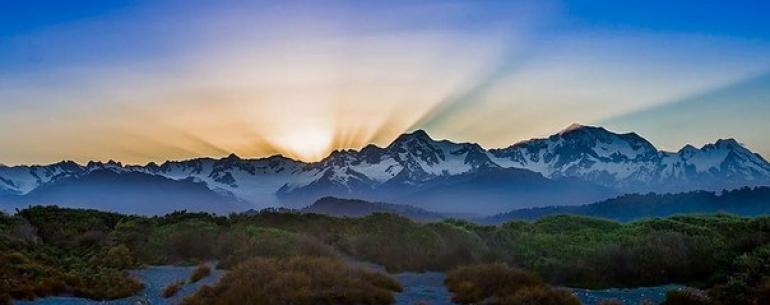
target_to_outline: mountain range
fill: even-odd
[[[740,187],[770,185],[770,163],[733,139],[722,139],[699,148],[688,145],[676,152],[662,151],[635,133],[618,134],[602,128],[575,124],[547,138],[523,141],[501,149],[484,149],[479,144],[436,140],[421,130],[401,135],[385,147],[369,145],[359,150],[337,150],[319,162],[302,162],[278,155],[259,159],[243,159],[233,154],[222,159],[205,158],[140,165],[124,165],[119,162],[90,162],[84,165],[69,161],[48,165],[22,166],[0,166],[0,207],[8,208],[42,203],[117,208],[110,200],[119,201],[121,210],[142,214],[153,214],[189,206],[193,209],[219,212],[276,207],[303,208],[323,197],[329,196],[377,201],[395,202],[442,213],[495,214],[515,209],[557,205],[573,205],[590,203],[628,193],[732,189]],[[140,180],[163,182],[164,188],[156,188],[150,197]],[[120,196],[96,196],[110,192],[120,190]]]
[[[747,217],[770,215],[770,187],[744,187],[740,189],[716,191],[697,191],[669,194],[627,194],[594,203],[572,206],[553,206],[519,209],[495,215],[481,217],[470,214],[452,214],[432,212],[406,205],[329,197],[321,198],[311,205],[301,210],[283,210],[283,212],[295,212],[320,214],[336,217],[362,217],[376,213],[385,213],[396,214],[415,221],[436,221],[448,219],[464,219],[475,223],[487,225],[496,225],[515,220],[531,221],[554,215],[579,215],[625,222],[644,219],[669,217],[674,215],[722,213]]]

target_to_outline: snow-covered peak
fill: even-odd
[[[759,155],[754,153],[734,139],[720,139],[713,143],[703,145],[700,149],[696,148],[691,145],[687,145],[681,149],[677,154],[666,157],[673,160],[667,161],[674,165],[698,174],[705,174],[713,176],[729,176],[733,178],[740,175],[742,179],[752,180],[757,179],[764,179],[770,176],[770,164]]]
[[[73,161],[62,161],[48,165],[18,166],[8,167],[0,167],[0,183],[3,189],[7,192],[18,194],[25,194],[43,184],[51,182],[64,177],[81,174],[86,169]]]
[[[238,161],[242,160],[237,154],[233,153],[232,153],[223,159],[225,160],[232,161]]]
[[[653,191],[657,190],[674,191],[684,189],[710,188],[722,186],[721,181],[731,180],[724,186],[738,185],[744,181],[770,181],[770,165],[758,155],[753,153],[733,139],[720,140],[712,144],[708,144],[699,149],[689,145],[674,153],[663,152],[658,150],[649,142],[635,133],[614,133],[600,127],[574,125],[545,139],[536,139],[515,144],[507,148],[489,150],[495,162],[505,167],[515,167],[533,170],[551,178],[573,177],[610,187],[635,191]]]
[[[122,163],[114,160],[109,160],[109,161],[105,163],[100,161],[90,161],[86,166],[86,171],[91,172],[95,170],[106,170],[121,171],[125,168],[124,167]]]
[[[690,144],[686,144],[685,146],[680,149],[680,150],[676,153],[681,155],[690,154],[696,153],[698,150],[697,148]]]
[[[409,133],[405,133],[396,138],[391,145],[395,144],[397,145],[400,143],[415,141],[427,141],[431,142],[435,140],[430,137],[426,131],[419,129]]]
[[[587,126],[577,123],[572,123],[567,127],[559,132],[558,134],[562,134],[570,132],[576,130],[581,129],[586,127]]]
[[[723,139],[699,148],[689,145],[676,152],[662,152],[636,133],[614,133],[601,127],[572,124],[567,128],[546,138],[523,141],[505,148],[487,150],[475,143],[459,143],[446,140],[435,140],[423,130],[417,130],[400,136],[384,148],[369,144],[360,150],[337,150],[319,162],[307,163],[278,155],[256,159],[245,159],[233,154],[223,158],[202,158],[180,161],[167,161],[161,164],[124,165],[117,161],[89,162],[85,167],[69,161],[43,166],[28,166],[0,167],[0,189],[13,194],[24,194],[42,185],[63,177],[85,174],[98,169],[122,172],[140,172],[177,180],[189,179],[205,183],[212,190],[231,193],[239,198],[263,207],[279,205],[279,190],[286,193],[325,189],[351,194],[380,187],[420,186],[437,179],[469,173],[477,173],[481,169],[501,167],[531,170],[551,179],[574,178],[615,189],[629,191],[674,191],[684,189],[709,188],[770,182],[770,164],[734,139]],[[346,195],[336,193],[326,195]]]
[[[729,138],[727,139],[721,139],[717,140],[714,144],[708,144],[703,147],[702,150],[719,149],[723,150],[727,150],[742,154],[749,155],[756,155],[747,148],[747,147],[740,143],[734,138]]]
[[[533,170],[550,177],[559,176],[573,176],[592,172],[596,174],[603,171],[610,176],[628,176],[638,169],[631,168],[630,164],[653,162],[659,157],[658,152],[653,145],[634,133],[620,134],[613,133],[601,127],[578,125],[573,125],[563,131],[544,139],[535,139],[515,144],[507,148],[490,150],[491,154],[495,157],[494,161],[506,167],[520,167]]]

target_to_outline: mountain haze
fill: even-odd
[[[360,150],[339,150],[318,162],[307,163],[277,155],[258,159],[243,159],[234,154],[222,159],[202,158],[183,161],[167,161],[160,165],[152,163],[143,166],[125,165],[118,162],[91,162],[85,166],[69,161],[43,166],[0,166],[0,206],[27,204],[42,201],[70,203],[87,199],[63,196],[67,192],[39,194],[63,180],[76,179],[85,184],[91,183],[85,177],[97,171],[136,175],[142,179],[162,179],[203,186],[210,191],[205,204],[195,200],[196,209],[231,210],[234,201],[247,203],[249,209],[282,206],[301,209],[326,196],[401,203],[437,212],[495,214],[515,209],[552,205],[569,205],[584,204],[632,192],[679,192],[697,190],[718,190],[749,186],[770,185],[770,163],[732,139],[723,139],[699,148],[688,145],[676,152],[660,151],[651,143],[635,133],[617,134],[600,127],[573,125],[566,129],[546,138],[520,142],[504,148],[487,150],[475,143],[457,143],[447,140],[434,140],[423,130],[401,135],[386,147],[369,145]],[[187,192],[188,188],[181,187],[158,190],[158,199],[150,202],[163,202],[170,207],[175,205],[165,201],[179,195],[177,202],[200,197]],[[143,208],[138,197],[127,196],[123,203],[131,207]]]
[[[557,206],[515,210],[482,219],[480,222],[490,224],[497,224],[513,220],[532,220],[554,215],[566,214],[605,218],[624,222],[657,217],[666,217],[681,214],[698,214],[723,213],[751,217],[770,215],[770,187],[747,188],[718,192],[700,191],[672,194],[629,194],[595,203],[577,206]]]
[[[405,205],[377,202],[370,202],[362,200],[352,199],[342,199],[331,197],[325,197],[318,200],[311,205],[301,210],[301,212],[306,213],[322,214],[337,217],[362,217],[376,213],[386,213],[397,214],[410,219],[418,221],[436,221],[450,216]]]
[[[229,194],[220,194],[209,189],[205,183],[195,182],[188,180],[174,180],[160,176],[134,172],[118,172],[107,170],[96,170],[81,175],[65,177],[43,185],[22,196],[17,195],[4,197],[6,207],[24,208],[29,205],[39,205],[53,204],[76,208],[88,208],[134,214],[157,215],[166,214],[177,210],[202,211],[223,214],[245,210],[249,206]]]

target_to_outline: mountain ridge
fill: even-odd
[[[210,190],[206,184],[188,180],[174,180],[160,176],[134,172],[120,172],[103,169],[99,169],[77,176],[65,177],[43,185],[24,195],[13,195],[0,198],[1,208],[8,210],[12,208],[22,208],[32,205],[47,205],[51,204],[77,208],[93,208],[124,213],[150,215],[160,215],[180,210],[225,214],[244,210],[248,206],[230,194]]]
[[[434,140],[424,129],[402,134],[384,148],[371,144],[359,149],[334,150],[325,158],[316,162],[305,162],[277,155],[262,158],[244,159],[234,154],[221,158],[199,158],[142,165],[127,165],[111,160],[106,162],[92,161],[85,165],[67,161],[46,165],[0,167],[0,193],[24,195],[41,186],[63,178],[83,175],[96,170],[143,173],[173,179],[205,183],[212,191],[232,194],[258,208],[281,206],[301,208],[324,196],[405,203],[442,212],[469,212],[458,210],[442,210],[441,202],[423,202],[440,195],[453,194],[498,193],[506,196],[491,196],[486,211],[492,213],[511,208],[563,204],[578,204],[609,198],[619,194],[635,192],[672,192],[702,189],[711,190],[747,186],[770,185],[770,164],[760,155],[752,152],[734,139],[721,139],[698,148],[688,144],[676,152],[661,151],[637,133],[615,133],[599,127],[574,124],[552,136],[522,141],[503,148],[486,149],[475,143]],[[576,198],[553,195],[579,185],[591,191],[591,196]],[[468,188],[472,179],[494,181],[484,175],[510,177],[492,189],[479,183],[473,188]],[[539,192],[509,192],[526,176]],[[473,200],[459,195],[445,205],[462,208],[461,200]],[[429,189],[441,184],[444,190],[430,193]],[[526,172],[539,174],[541,179]]]
[[[661,217],[669,217],[673,215],[724,213],[748,217],[752,217],[770,214],[770,187],[745,187],[741,189],[717,191],[697,191],[677,193],[658,194],[654,193],[640,194],[626,194],[618,197],[583,205],[573,206],[550,206],[515,210],[475,220],[480,223],[487,224],[497,224],[515,220],[534,220],[554,215],[577,215],[602,218],[623,222],[635,221],[642,219]]]

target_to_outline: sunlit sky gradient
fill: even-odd
[[[770,156],[770,4],[766,1],[636,1],[627,4],[620,1],[324,1],[293,2],[211,1],[0,1],[0,163],[10,164],[117,159],[131,164],[206,156],[219,157],[233,152],[248,158],[278,153],[305,160],[318,160],[335,148],[359,148],[368,143],[385,145],[402,132],[421,128],[438,138],[476,142],[486,147],[502,147],[524,139],[549,135],[574,122],[601,125],[616,131],[635,131],[663,149],[675,150],[688,143],[701,145],[719,138],[734,137],[765,156]]]

